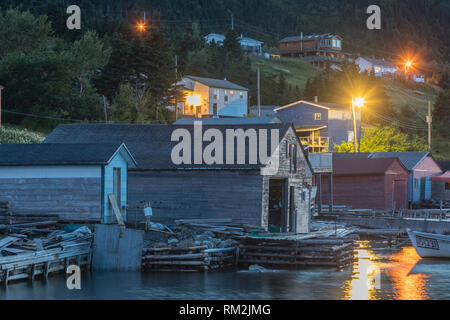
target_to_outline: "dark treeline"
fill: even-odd
[[[406,51],[418,52],[425,61],[434,61],[438,64],[446,61],[450,46],[450,38],[447,33],[450,22],[450,3],[446,0],[380,0],[375,2],[366,0],[226,0],[109,0],[2,0],[2,7],[19,6],[37,13],[48,15],[58,33],[68,33],[65,29],[65,7],[71,4],[79,4],[84,16],[83,22],[90,28],[95,28],[100,34],[111,31],[111,21],[118,19],[142,19],[144,9],[148,18],[172,30],[183,29],[195,21],[203,32],[226,32],[230,27],[232,13],[235,21],[235,31],[257,38],[274,47],[282,37],[303,33],[338,33],[344,37],[344,49],[355,53],[368,54],[386,58],[404,55]],[[382,29],[375,31],[366,29],[366,8],[372,4],[380,5],[381,11]]]

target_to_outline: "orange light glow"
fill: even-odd
[[[202,105],[201,104],[201,99],[200,95],[196,94],[193,94],[186,97],[186,101],[187,105],[198,106]]]
[[[146,25],[143,23],[139,23],[137,26],[137,27],[140,32],[144,32],[146,28]]]
[[[353,100],[354,105],[360,108],[363,106],[365,101],[364,98],[360,97],[357,97],[357,98]]]

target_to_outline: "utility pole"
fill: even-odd
[[[257,93],[258,111],[258,117],[261,117],[261,112],[260,95],[260,69],[258,66],[257,71]]]
[[[4,88],[4,87],[0,85],[0,129],[2,124],[2,123],[1,119],[2,121],[1,116],[1,95],[2,91]]]
[[[428,100],[428,115],[426,119],[427,120],[428,128],[428,151],[431,151],[431,125],[432,121],[431,108],[431,103],[429,99]]]
[[[105,120],[106,124],[108,121],[107,112],[107,108],[106,99],[104,95],[103,96],[104,112]]]
[[[231,17],[231,29],[234,30],[234,15],[233,13],[230,9],[226,10],[230,13]]]
[[[356,121],[355,104],[353,98],[352,99],[352,107],[353,117],[354,135],[354,151],[355,153],[358,152],[358,145],[357,136],[356,125]]]
[[[177,84],[178,76],[178,71],[177,67],[178,63],[178,58],[176,54],[175,57],[175,76],[176,76],[175,80]],[[177,91],[175,94],[175,110],[176,122],[178,119],[178,113],[177,96]]]

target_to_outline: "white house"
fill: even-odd
[[[231,116],[234,117],[242,117],[247,115],[248,101],[248,89],[244,87],[226,80],[190,76],[186,76],[177,84],[183,86],[183,91],[185,95],[185,101],[178,103],[177,107],[185,115],[190,115],[198,117]]]
[[[262,55],[262,46],[264,42],[257,40],[251,38],[245,37],[241,34],[241,35],[238,39],[239,42],[243,50],[244,51],[250,54],[261,55]],[[225,39],[225,35],[221,34],[211,33],[204,37],[205,41],[209,44],[214,40],[214,42],[220,46],[222,46]]]
[[[362,57],[358,57],[355,61],[355,63],[359,66],[360,72],[366,72],[370,73],[373,69],[375,76],[381,76],[392,75],[397,71],[397,67],[388,61],[376,59]]]

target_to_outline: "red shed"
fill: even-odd
[[[334,158],[333,156],[333,173],[332,177],[333,189],[333,197],[334,205],[347,205],[357,209],[384,209],[391,210],[395,202],[395,209],[403,209],[407,208],[407,195],[408,171],[397,158]],[[328,197],[328,177],[324,176],[322,180],[323,191],[322,192],[322,198],[326,204]]]

